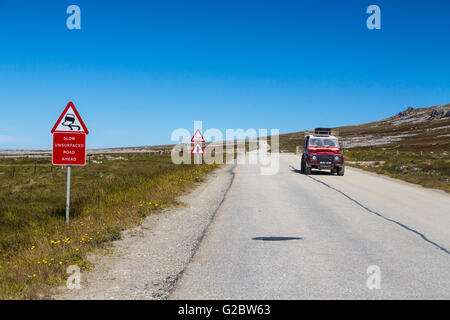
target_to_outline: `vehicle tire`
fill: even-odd
[[[300,169],[301,173],[303,173],[305,172],[305,165],[303,156],[302,155],[301,162],[301,171]]]
[[[340,166],[337,171],[338,176],[344,176],[345,168],[345,166]]]
[[[330,170],[331,174],[332,175],[333,175],[337,173],[337,170],[334,168]]]
[[[312,168],[306,165],[306,164],[305,162],[304,174],[306,175],[310,175],[312,171]]]

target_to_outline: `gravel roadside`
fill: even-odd
[[[126,299],[130,300],[163,299],[169,295],[199,246],[205,232],[222,202],[233,181],[234,175],[232,171],[235,166],[227,165],[211,173],[204,183],[200,185],[190,193],[180,197],[180,201],[185,203],[187,207],[170,208],[146,218],[141,226],[122,232],[122,239],[113,243],[113,254],[107,254],[99,251],[88,257],[89,261],[94,264],[95,270],[82,274],[82,288],[78,290],[70,290],[65,287],[60,288],[58,293],[52,298],[65,300],[74,299]]]

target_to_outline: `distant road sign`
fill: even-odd
[[[82,133],[62,132],[55,132],[53,135],[53,146],[52,161],[53,165],[86,165],[86,134]]]
[[[73,103],[69,102],[57,121],[51,131],[53,135],[52,161],[53,165],[86,165],[86,136],[89,132],[75,107]]]
[[[205,153],[201,145],[201,142],[196,142],[196,143],[194,147],[191,152],[191,154],[203,154]]]
[[[197,130],[194,134],[191,140],[191,142],[205,142],[205,141],[199,129],[197,129]]]

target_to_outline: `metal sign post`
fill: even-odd
[[[66,223],[69,223],[70,202],[70,185],[71,171],[71,167],[69,164],[67,167],[67,178],[66,197]]]

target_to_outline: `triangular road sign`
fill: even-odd
[[[50,133],[59,132],[71,132],[75,133],[75,132],[88,134],[89,132],[81,118],[73,103],[70,101],[55,124]]]
[[[199,129],[197,129],[197,130],[193,136],[191,140],[191,142],[205,142],[205,141]]]
[[[191,154],[203,154],[205,153],[202,147],[200,142],[197,142],[191,152]]]

